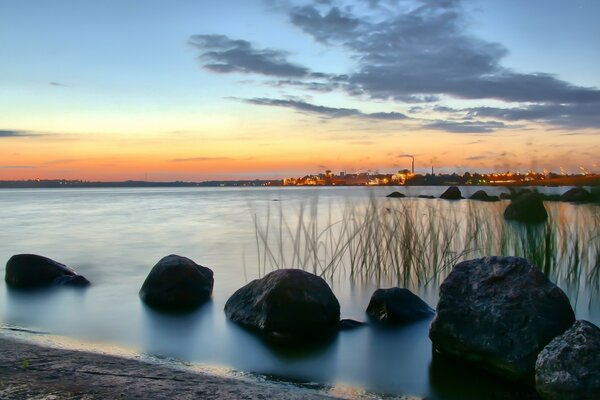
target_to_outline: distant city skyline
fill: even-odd
[[[49,179],[187,181],[264,178],[274,179],[300,175],[308,171],[391,172],[411,167],[411,157],[415,156],[415,173],[427,173],[433,164],[438,172],[551,170],[600,172],[600,48],[596,43],[600,33],[600,1],[531,0],[526,2],[481,0],[224,0],[219,2],[140,0],[57,0],[46,2],[0,0],[0,91],[0,179]]]

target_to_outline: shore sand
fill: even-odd
[[[5,400],[20,399],[42,399],[46,400],[71,399],[232,399],[297,399],[318,400],[340,398],[329,396],[316,390],[283,383],[255,380],[249,378],[220,376],[123,357],[83,351],[41,346],[31,342],[0,335],[0,398]]]

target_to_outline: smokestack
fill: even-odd
[[[415,170],[414,169],[414,157],[412,157],[412,174],[414,175]]]

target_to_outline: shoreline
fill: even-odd
[[[317,385],[313,388],[305,385],[263,379],[250,375],[220,374],[215,370],[173,365],[147,359],[132,351],[123,351],[109,346],[97,352],[53,345],[53,340],[43,344],[27,336],[28,331],[18,331],[6,334],[12,328],[3,328],[0,332],[0,398],[8,400],[25,399],[149,399],[246,399],[250,400],[275,398],[287,400],[364,399],[384,398],[388,399],[414,399],[410,397],[372,395],[358,389]]]

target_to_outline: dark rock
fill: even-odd
[[[553,339],[541,352],[538,356],[536,364],[536,389],[543,399],[550,400],[591,400],[600,399],[600,328],[587,321],[578,321],[563,334]]]
[[[371,298],[366,311],[368,315],[371,319],[380,323],[393,324],[403,324],[430,317],[435,314],[434,310],[416,295],[409,290],[404,288],[395,287],[388,289],[379,289],[375,291]]]
[[[81,275],[77,275],[75,271],[63,264],[42,256],[31,254],[19,254],[11,257],[6,264],[6,269],[5,280],[8,285],[15,288],[28,288],[54,285],[87,286],[90,282]]]
[[[463,198],[461,192],[459,188],[455,186],[450,186],[440,197],[441,199],[452,200],[458,200]]]
[[[501,199],[497,196],[491,196],[487,194],[484,190],[479,190],[469,197],[469,199],[482,201],[491,202],[499,201]]]
[[[339,321],[338,325],[338,329],[341,330],[351,330],[368,325],[364,322],[358,321],[351,319],[343,319]]]
[[[227,318],[241,325],[264,334],[268,339],[275,338],[280,342],[282,337],[289,342],[309,341],[323,337],[336,330],[340,317],[340,306],[338,301],[328,285],[322,278],[304,271],[295,269],[280,269],[272,272],[260,279],[254,280],[234,293],[228,300],[225,306],[225,311]]]
[[[592,193],[583,188],[576,187],[570,189],[564,193],[560,197],[560,201],[566,202],[581,203],[588,203],[594,201],[594,197]]]
[[[436,196],[428,195],[419,195],[418,198],[430,199],[434,199],[435,197]]]
[[[504,211],[504,217],[508,220],[513,220],[525,223],[541,223],[547,221],[548,215],[540,195],[534,192],[525,192],[518,195],[511,200],[511,202]]]
[[[168,310],[187,310],[195,308],[210,299],[214,282],[212,270],[197,264],[188,258],[175,255],[170,255],[161,259],[152,269],[141,287],[139,294],[142,300],[151,307]]]
[[[429,335],[435,350],[446,355],[470,362],[511,379],[533,384],[535,363],[538,354],[553,338],[561,334],[572,325],[575,319],[573,310],[565,293],[545,277],[541,271],[523,258],[511,257],[488,257],[461,262],[456,265],[440,287],[440,296],[436,316],[431,325]]]
[[[399,192],[395,191],[385,197],[392,198],[402,198],[406,197],[405,195]]]
[[[509,200],[513,198],[513,194],[511,193],[501,193],[499,196],[500,199],[505,200]]]

